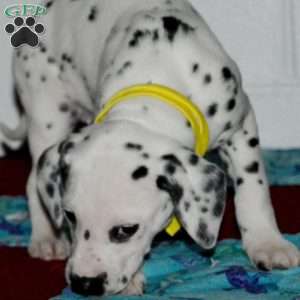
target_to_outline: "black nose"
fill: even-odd
[[[104,284],[107,278],[107,273],[103,273],[98,276],[93,278],[83,277],[73,274],[70,276],[71,286],[72,291],[78,294],[85,295],[83,296],[95,295],[99,296],[103,295],[105,291],[104,286]]]

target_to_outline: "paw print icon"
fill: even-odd
[[[32,17],[27,17],[26,19],[22,17],[16,17],[13,23],[10,23],[6,25],[5,30],[8,34],[11,34],[11,42],[12,46],[16,48],[24,44],[26,44],[32,47],[38,46],[39,42],[39,35],[43,34],[45,30],[44,26],[40,23],[36,23],[36,20]]]

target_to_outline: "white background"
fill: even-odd
[[[259,124],[263,147],[277,148],[300,147],[300,0],[192,0],[232,57],[236,60],[242,72],[246,89],[254,105]],[[12,83],[10,61],[12,49],[7,35],[4,28],[9,19],[1,13],[0,19],[0,119],[12,126],[16,125],[17,119],[11,97]],[[8,5],[21,2],[34,3],[39,1],[23,1],[1,0],[0,5],[1,12]]]

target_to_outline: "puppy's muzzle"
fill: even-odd
[[[105,290],[104,285],[107,279],[107,273],[103,273],[94,278],[82,277],[81,277],[77,275],[73,274],[70,276],[71,286],[72,291],[78,294],[85,295],[83,296],[95,295],[100,296],[104,294]]]

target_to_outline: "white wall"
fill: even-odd
[[[259,123],[263,146],[284,148],[291,147],[300,147],[300,17],[300,0],[192,0],[222,42],[229,53],[238,63],[243,74],[245,86],[254,105]],[[1,13],[0,21],[0,120],[4,120],[13,127],[17,121],[16,114],[11,103],[11,79],[10,64],[11,48],[8,37],[3,27],[10,20]],[[0,7],[1,11],[8,5],[20,2],[19,0],[1,0]],[[29,3],[38,3],[34,1],[22,1]]]

